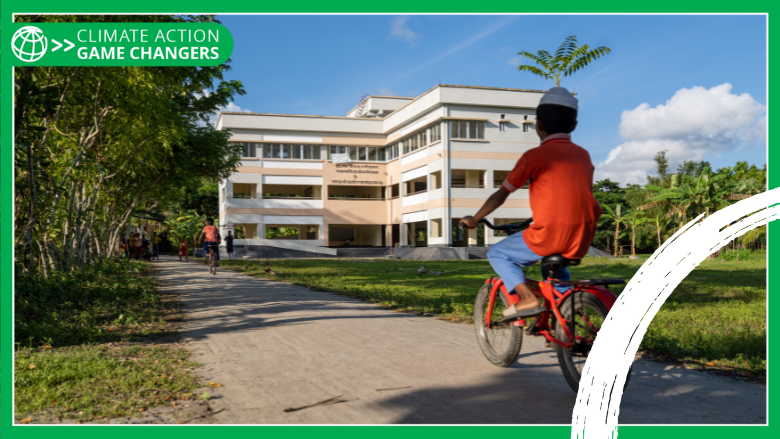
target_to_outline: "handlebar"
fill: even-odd
[[[489,228],[493,230],[504,231],[510,234],[523,230],[529,227],[533,222],[533,218],[528,218],[528,219],[518,224],[512,223],[514,224],[498,225],[499,226],[494,225],[489,221],[485,219],[480,220],[478,223],[484,224]],[[462,223],[458,225],[462,230]]]

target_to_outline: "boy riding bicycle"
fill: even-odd
[[[198,243],[203,242],[203,246],[204,252],[207,257],[208,253],[208,247],[213,245],[215,249],[216,261],[216,266],[219,266],[219,243],[221,240],[220,235],[218,229],[214,226],[214,222],[213,218],[209,218],[206,220],[207,224],[203,229],[201,234],[198,239]],[[205,243],[203,240],[205,235]]]
[[[530,317],[544,312],[537,299],[525,283],[525,278],[520,266],[527,267],[547,256],[559,254],[568,259],[581,258],[586,254],[595,235],[596,224],[603,211],[592,194],[594,167],[587,151],[571,141],[570,133],[577,127],[578,100],[565,88],[554,87],[543,96],[537,109],[536,130],[542,145],[527,151],[523,154],[498,191],[491,195],[474,217],[463,217],[460,222],[463,227],[470,229],[476,228],[478,222],[501,206],[510,194],[530,180],[530,203],[534,220],[533,224],[523,232],[511,235],[489,249],[488,259],[510,294],[519,294],[520,300],[514,307],[509,307],[502,312],[505,317]],[[569,280],[569,272],[564,268],[553,275],[557,280]],[[546,279],[548,274],[543,266],[541,275]]]

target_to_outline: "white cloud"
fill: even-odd
[[[646,103],[639,105],[636,109],[623,111],[619,130],[624,143],[613,149],[605,161],[596,165],[594,180],[610,179],[622,183],[646,183],[646,175],[655,173],[656,164],[653,159],[658,151],[665,150],[672,169],[676,159],[679,164],[685,160],[701,160],[708,156],[738,149],[749,144],[766,142],[766,107],[756,101],[748,94],[733,94],[731,84],[726,83],[709,89],[701,87],[683,88],[664,104],[653,107]]]
[[[410,17],[408,16],[397,16],[390,21],[390,37],[410,43],[414,47],[422,36],[412,31],[406,24]]]
[[[521,65],[523,61],[523,57],[521,56],[515,56],[511,58],[507,61],[508,66],[517,67]]]
[[[215,126],[219,116],[220,112],[252,112],[248,109],[244,109],[232,102],[231,102],[224,106],[220,106],[216,112],[209,117],[209,123],[213,126]]]
[[[248,109],[244,109],[232,102],[231,102],[224,106],[219,106],[215,112],[209,116],[209,124],[215,126],[219,116],[220,112],[252,112]],[[202,93],[194,93],[198,97],[205,96],[209,96],[210,92],[204,89]]]

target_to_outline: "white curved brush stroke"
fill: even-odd
[[[627,285],[610,311],[596,339],[585,364],[573,413],[571,439],[617,439],[617,423],[625,379],[641,341],[649,325],[661,306],[683,279],[707,257],[733,239],[755,228],[777,219],[780,212],[780,187],[738,202],[717,212],[702,220],[703,214],[687,224],[663,244],[641,267]],[[737,220],[738,222],[728,227],[724,227]]]

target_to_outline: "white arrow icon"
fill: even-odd
[[[64,49],[64,52],[66,52],[72,49],[75,45],[75,44],[71,42],[66,39],[64,39],[64,42],[69,45],[68,47]]]
[[[52,49],[52,52],[56,51],[63,46],[62,45],[60,42],[59,42],[53,39],[52,38],[52,42],[57,46]]]

